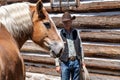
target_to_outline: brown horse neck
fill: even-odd
[[[3,41],[4,42],[9,42],[7,43],[12,42],[12,44],[13,44],[17,47],[19,47],[15,45],[17,44],[14,38],[13,37],[1,23],[0,25],[0,35],[1,45]],[[5,44],[4,43],[4,45],[5,45]]]
[[[21,49],[24,44],[29,38],[30,37],[24,37],[20,38],[15,38],[16,41],[19,49]]]
[[[29,36],[28,38],[28,35],[20,37],[22,38],[17,38],[16,36],[16,38],[12,36],[2,24],[0,24],[0,40],[6,40],[4,41],[10,42],[10,41],[14,43],[19,49],[22,47],[26,40],[28,40]]]

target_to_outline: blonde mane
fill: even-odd
[[[8,31],[9,32],[15,37],[19,37],[23,36],[19,34],[23,33],[21,34],[26,34],[30,32],[32,29],[32,22],[31,17],[32,15],[29,8],[29,4],[27,3],[16,3],[14,4],[3,6],[0,7],[0,21],[5,27]]]

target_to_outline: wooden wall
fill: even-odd
[[[108,80],[118,80],[120,79],[119,75],[120,75],[120,36],[120,10],[119,12],[120,6],[120,1],[116,1],[112,0],[114,1],[95,2],[87,3],[81,2],[79,7],[77,8],[71,8],[70,10],[72,14],[73,15],[77,15],[76,20],[73,21],[73,27],[77,28],[80,32],[80,35],[82,39],[83,43],[83,47],[85,55],[85,62],[89,71],[91,76],[91,80],[99,80],[99,79],[103,80],[107,80],[107,78],[109,78]],[[61,11],[59,8],[51,9],[51,7],[49,6],[45,6],[50,15],[54,15],[52,18],[56,25],[58,29],[60,29],[64,26],[63,25],[61,21],[61,13],[62,15],[65,10],[64,9],[64,7]],[[29,59],[28,56],[23,56],[24,60],[29,62],[32,61],[37,63],[53,65],[54,67],[54,59],[49,57],[49,59],[45,59],[47,58],[45,57],[34,58],[32,55]],[[49,53],[45,52],[37,46],[31,42],[26,42],[21,51],[22,52],[43,53],[47,54]],[[107,76],[111,76],[113,77],[117,76],[118,77],[113,79],[113,78]],[[102,76],[100,74],[104,75],[104,77],[100,77]],[[99,77],[99,78],[97,77],[98,75]],[[56,16],[59,15],[60,15],[60,16]]]

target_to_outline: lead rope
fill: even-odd
[[[86,66],[82,66],[84,71],[84,75],[82,76],[84,76],[84,80],[90,80],[90,77],[87,69]]]

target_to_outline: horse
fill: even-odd
[[[40,0],[35,4],[33,4],[28,2],[14,3],[9,5],[1,6],[0,9],[0,80],[25,80],[25,68],[24,61],[20,53],[20,50],[23,45],[26,41],[30,39],[41,47],[50,52],[51,55],[56,58],[56,57],[60,57],[64,48],[64,44],[62,40],[53,21],[44,7],[42,1]]]

